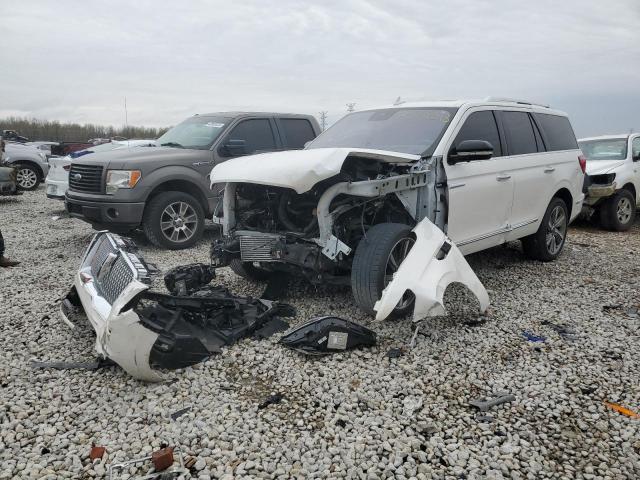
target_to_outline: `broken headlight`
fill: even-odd
[[[608,173],[610,174],[605,174],[593,175],[589,176],[589,180],[590,179],[592,184],[607,185],[611,184],[614,182],[616,175],[615,173]]]

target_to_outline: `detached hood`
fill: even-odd
[[[213,169],[210,176],[212,184],[229,182],[238,183],[251,183],[291,188],[300,194],[309,190],[317,183],[333,176],[340,172],[344,162],[348,157],[355,157],[381,161],[389,163],[410,163],[420,159],[419,155],[406,154],[379,150],[340,148],[323,148],[319,149],[295,150],[260,154],[236,158],[217,165]]]
[[[615,169],[621,166],[625,163],[625,160],[597,160],[595,161],[591,160],[587,160],[586,169],[587,175],[593,175],[606,174],[611,172]]]

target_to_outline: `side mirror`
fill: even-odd
[[[229,139],[221,148],[221,153],[225,156],[232,157],[246,155],[247,153],[246,148],[246,144],[245,140],[237,139]]]
[[[640,153],[637,153],[632,156],[632,160],[635,162],[640,161]]]
[[[464,140],[456,146],[452,148],[448,156],[448,163],[453,164],[478,160],[485,160],[491,158],[494,150],[492,144],[485,140]]]

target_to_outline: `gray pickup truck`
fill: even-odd
[[[72,161],[69,172],[69,188],[64,199],[70,215],[91,223],[95,229],[106,229],[119,233],[141,227],[149,241],[158,246],[173,249],[189,248],[201,237],[204,227],[204,219],[213,215],[222,196],[224,185],[210,187],[208,178],[213,166],[234,157],[264,152],[299,149],[320,133],[320,127],[313,116],[295,114],[232,112],[223,112],[193,116],[172,128],[157,140],[157,147],[140,147],[94,154]]]

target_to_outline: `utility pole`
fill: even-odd
[[[128,114],[127,110],[126,95],[124,98],[125,120],[125,132],[127,132],[128,128]],[[125,136],[129,137],[128,136],[128,133],[125,133],[124,137]]]
[[[346,104],[347,108],[347,112],[351,113],[352,112],[356,109],[355,108],[356,103],[348,103]]]
[[[322,132],[323,131],[326,129],[327,117],[328,112],[326,111],[323,111],[319,112],[320,118],[320,122]]]

